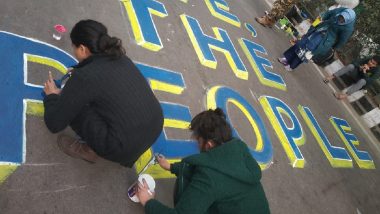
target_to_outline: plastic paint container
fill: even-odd
[[[127,191],[128,196],[132,201],[137,203],[141,201],[139,199],[137,196],[138,183],[139,181],[142,185],[143,184],[143,180],[144,178],[148,186],[149,192],[152,193],[154,192],[155,186],[156,185],[154,180],[152,176],[148,174],[142,174],[138,177],[138,181],[134,182],[128,189],[128,193]]]
[[[60,40],[65,32],[66,32],[66,28],[62,25],[58,24],[54,26],[54,29],[53,38],[57,40]]]

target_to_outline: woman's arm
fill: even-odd
[[[352,34],[352,32],[350,31],[344,30],[346,31],[343,31],[339,32],[336,43],[334,45],[332,48],[336,50],[342,48],[348,41]]]
[[[145,205],[145,213],[148,214],[200,214],[206,213],[206,212],[215,200],[215,198],[212,180],[202,169],[196,169],[189,185],[184,192],[180,199],[175,208],[170,208],[164,205],[158,201],[154,199],[149,200]]]
[[[85,105],[90,103],[94,95],[93,89],[88,82],[81,75],[76,72],[74,72],[70,79],[67,82],[65,86],[62,90],[60,94],[51,94],[47,95],[44,99],[44,104],[45,110],[44,117],[45,123],[48,128],[51,132],[56,133],[66,128],[71,122],[80,112]]]

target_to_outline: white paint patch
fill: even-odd
[[[37,191],[32,194],[45,194],[54,193],[58,193],[66,191],[75,190],[79,190],[83,189],[87,187],[87,185],[80,186],[76,186],[66,185],[66,187],[61,189],[54,190],[42,191]]]
[[[25,163],[27,164],[23,164],[23,166],[38,166],[36,167],[41,166],[50,166],[63,165],[63,163]]]
[[[21,163],[9,162],[1,162],[0,160],[0,165],[10,165],[19,166],[20,164]]]
[[[255,102],[258,103],[258,97],[250,88],[249,90]]]

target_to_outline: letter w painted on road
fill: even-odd
[[[152,18],[152,14],[158,16],[162,18],[168,16],[165,6],[160,2],[153,0],[121,0],[125,7],[127,11],[131,24],[133,33],[135,37],[137,44],[152,51],[158,51],[163,48],[161,40],[157,32],[157,30]]]
[[[26,146],[26,141],[25,126],[26,114],[42,115],[41,94],[42,86],[32,84],[28,83],[27,76],[28,69],[27,67],[28,61],[46,65],[53,67],[65,73],[67,67],[71,66],[77,63],[69,54],[55,47],[45,43],[0,30],[0,76],[0,113],[1,117],[0,122],[0,182],[20,164],[25,162]]]
[[[231,40],[226,31],[222,29],[216,27],[212,28],[217,38],[213,38],[209,36],[204,34],[199,24],[198,20],[192,17],[182,14],[181,19],[193,45],[201,64],[211,68],[216,69],[217,65],[217,61],[211,49],[222,52],[225,55],[230,66],[237,77],[246,80],[248,79],[248,73],[245,66],[242,61]]]

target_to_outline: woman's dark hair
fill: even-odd
[[[209,109],[211,110],[204,111],[195,116],[192,120],[190,125],[190,129],[195,137],[200,137],[206,141],[211,140],[218,146],[232,139],[232,130],[230,126],[226,120],[226,117],[222,109],[216,108],[215,110]]]
[[[125,50],[122,46],[122,41],[118,38],[109,36],[107,28],[101,23],[93,20],[81,20],[74,26],[70,34],[71,42],[77,47],[81,44],[85,46],[90,50],[92,54],[106,54],[111,56],[117,58],[125,54]]]

